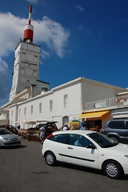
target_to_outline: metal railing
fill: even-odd
[[[86,103],[84,105],[84,111],[99,110],[111,109],[122,108],[128,107],[128,95],[124,95],[122,96],[111,98],[100,100],[95,101]]]

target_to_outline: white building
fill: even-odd
[[[87,103],[93,101],[101,100],[103,99],[115,97],[118,93],[124,91],[125,89],[118,87],[95,81],[88,79],[83,78],[79,78],[74,80],[57,87],[53,88],[51,91],[43,92],[44,93],[34,97],[27,100],[10,106],[9,112],[9,116],[10,124],[16,126],[16,123],[19,122],[21,126],[21,128],[26,128],[32,126],[26,124],[26,125],[21,123],[27,121],[50,120],[54,120],[58,121],[57,127],[62,127],[65,122],[69,123],[70,120],[77,118],[81,113],[85,111],[84,107],[86,102]]]

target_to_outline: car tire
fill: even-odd
[[[117,137],[111,136],[110,139],[115,143],[119,143],[119,141]]]
[[[113,160],[108,160],[110,161],[105,162],[103,166],[103,170],[106,176],[107,175],[109,178],[118,179],[123,175],[123,170],[120,164],[117,162]]]
[[[45,155],[45,160],[48,165],[51,166],[55,165],[56,161],[55,155],[51,152],[47,152]]]

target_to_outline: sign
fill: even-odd
[[[106,106],[106,101],[100,101],[102,102],[98,102],[94,104],[94,107],[97,108],[105,108]]]

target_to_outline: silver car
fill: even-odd
[[[21,141],[18,135],[13,134],[8,130],[4,128],[0,128],[0,146],[16,146],[20,144],[21,142]]]

